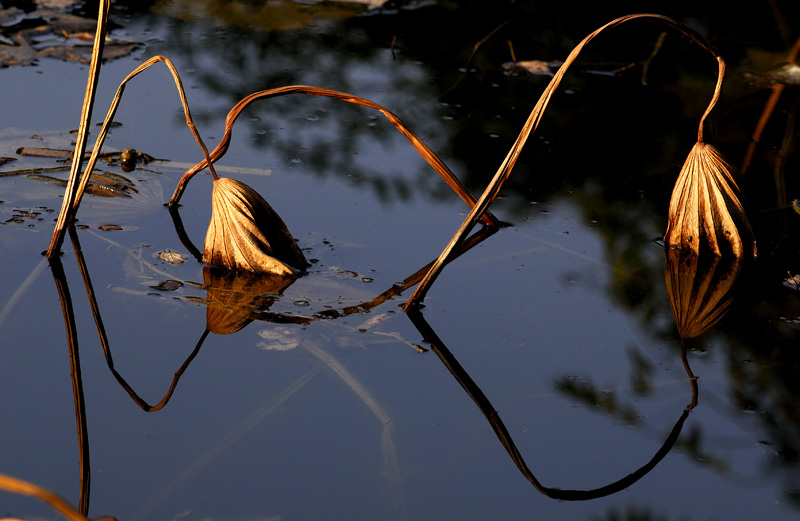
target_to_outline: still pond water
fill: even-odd
[[[634,22],[595,40],[566,80],[491,211],[509,224],[446,267],[415,317],[398,308],[411,291],[368,306],[437,256],[465,217],[467,207],[378,112],[328,99],[300,96],[264,100],[248,108],[234,129],[233,144],[217,169],[258,189],[281,215],[313,264],[309,273],[281,292],[231,308],[248,319],[226,329],[208,318],[215,296],[164,205],[183,171],[203,157],[184,122],[175,86],[165,67],[157,65],[129,84],[104,151],[134,148],[159,160],[125,173],[115,162],[97,168],[126,178],[131,198],[86,197],[75,236],[64,243],[63,280],[43,259],[64,188],[56,183],[23,175],[0,176],[0,471],[50,489],[95,517],[109,514],[121,520],[685,520],[796,519],[800,514],[800,295],[785,279],[800,272],[796,216],[786,202],[800,196],[793,148],[797,87],[787,87],[747,175],[759,236],[759,260],[742,274],[729,313],[705,334],[685,342],[685,363],[665,284],[662,236],[670,193],[715,83],[715,61],[672,31],[658,47],[661,25]],[[221,139],[226,112],[244,95],[267,88],[300,83],[340,90],[371,99],[398,114],[475,193],[481,193],[550,77],[505,70],[513,49],[517,60],[561,61],[584,35],[614,18],[640,9],[623,6],[589,9],[579,17],[533,2],[426,3],[362,14],[363,9],[289,2],[176,2],[115,2],[113,39],[142,43],[132,54],[104,64],[92,124],[100,122],[121,79],[147,57],[162,54],[173,60],[183,78],[195,121],[209,148]],[[671,2],[658,11],[690,23],[718,46],[731,71],[720,105],[709,123],[710,139],[739,165],[770,91],[742,74],[763,72],[785,60],[798,29],[795,6],[781,19],[758,2],[726,21],[714,9]],[[13,158],[0,171],[58,167],[57,159],[18,155],[19,147],[71,148],[87,74],[86,65],[41,57],[37,66],[0,69],[0,156]],[[203,173],[190,182],[178,213],[190,242],[201,246],[210,215],[211,178]],[[53,519],[56,514],[33,499],[0,492],[0,516]],[[78,340],[70,347],[65,334],[64,306],[74,312]],[[95,327],[98,315],[109,340],[104,347]],[[91,281],[98,313],[89,304],[85,281]],[[164,252],[177,252],[187,261],[176,265]],[[641,63],[657,50],[645,76]]]

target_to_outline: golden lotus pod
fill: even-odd
[[[673,190],[669,208],[669,224],[664,239],[667,246],[700,254],[702,244],[706,243],[715,256],[720,256],[725,251],[719,246],[727,245],[731,253],[738,258],[742,256],[746,248],[751,248],[756,257],[756,246],[751,226],[741,202],[741,193],[733,174],[733,169],[713,146],[697,141],[682,168]]]
[[[684,339],[697,337],[707,331],[725,315],[732,300],[732,289],[743,263],[743,259],[730,255],[722,256],[710,255],[710,251],[703,255],[697,255],[690,251],[666,247],[665,279],[667,291],[679,334]]]
[[[236,271],[243,270],[259,273],[290,277],[297,277],[308,265],[306,259],[282,220],[264,199],[248,185],[229,178],[214,179],[212,198],[212,216],[204,244],[203,260],[207,265],[223,267]]]

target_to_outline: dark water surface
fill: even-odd
[[[796,519],[800,513],[800,357],[797,350],[800,294],[783,281],[800,270],[796,240],[797,217],[787,203],[798,196],[794,125],[798,87],[787,86],[746,178],[759,238],[759,260],[741,275],[729,313],[704,335],[684,342],[686,367],[665,284],[665,252],[656,240],[664,233],[670,193],[717,79],[715,60],[673,31],[667,34],[643,81],[641,62],[652,53],[663,27],[651,22],[633,22],[598,38],[570,72],[491,211],[509,224],[445,268],[416,316],[399,309],[412,290],[370,309],[353,312],[437,257],[469,209],[379,113],[335,100],[296,95],[257,102],[239,118],[228,154],[216,164],[221,173],[252,185],[278,210],[313,264],[310,272],[269,302],[258,300],[245,327],[231,334],[208,333],[204,271],[177,233],[165,204],[184,170],[203,156],[184,123],[174,83],[160,64],[129,84],[104,151],[133,147],[161,160],[129,172],[101,163],[99,169],[126,176],[137,191],[128,199],[87,196],[79,212],[78,243],[66,239],[62,260],[69,297],[59,299],[58,278],[41,254],[49,242],[64,187],[21,175],[0,176],[0,472],[35,483],[88,508],[88,518],[111,514],[121,520],[487,520],[713,520]],[[196,124],[210,149],[222,136],[226,112],[244,95],[267,88],[301,83],[345,91],[378,102],[398,115],[479,195],[499,165],[550,77],[508,73],[511,41],[517,60],[562,60],[589,31],[642,6],[615,5],[581,11],[531,2],[436,3],[376,12],[285,2],[120,2],[112,7],[116,38],[144,43],[133,55],[103,65],[93,123],[101,122],[119,81],[143,60],[160,53],[173,60],[182,76]],[[761,2],[728,14],[720,1],[701,6],[674,2],[646,8],[688,22],[717,46],[730,67],[725,92],[707,127],[708,138],[739,165],[770,91],[742,76],[780,65],[798,33],[797,7],[776,2],[786,24]],[[54,159],[16,155],[23,145],[69,149],[85,87],[86,65],[43,59],[35,67],[0,69],[0,156],[15,157],[0,172],[58,166]],[[190,240],[200,248],[210,216],[211,177],[202,173],[190,182],[179,213]],[[53,511],[31,498],[0,493],[0,516],[53,519]],[[80,269],[85,263],[109,342],[104,353]],[[62,302],[71,304],[77,331],[77,349],[66,340]],[[168,249],[187,256],[184,264],[169,264],[157,256]],[[504,23],[468,63],[474,45]],[[183,283],[174,291],[153,288],[170,279]]]

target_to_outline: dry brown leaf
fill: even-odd
[[[698,255],[690,251],[671,248],[666,248],[666,257],[665,280],[670,302],[679,334],[684,339],[696,337],[707,331],[724,316],[732,300],[731,289],[741,268],[743,260],[731,255],[722,257],[708,254]]]
[[[213,181],[212,204],[212,215],[205,242],[203,260],[208,265],[224,267],[235,271],[242,270],[265,274],[272,274],[284,277],[296,277],[309,265],[281,218],[257,192],[244,183],[228,178],[220,178]]]
[[[752,248],[753,256],[757,253],[752,228],[740,200],[741,193],[732,173],[733,169],[713,146],[697,141],[682,168],[673,190],[669,208],[669,224],[665,236],[665,242],[669,247],[689,251],[698,256],[702,244],[706,243],[715,256],[724,254],[719,245],[727,245],[734,256],[742,257],[746,249]]]

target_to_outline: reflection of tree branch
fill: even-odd
[[[193,350],[175,374],[167,392],[157,404],[152,406],[142,399],[115,369],[107,334],[104,327],[102,319],[86,264],[82,254],[76,231],[71,226],[70,235],[78,262],[79,267],[84,283],[100,341],[106,360],[109,369],[119,383],[137,405],[147,412],[154,412],[160,410],[167,404],[173,393],[181,376],[188,366],[198,353],[209,331],[205,331]]]
[[[89,505],[90,483],[89,445],[85,406],[80,367],[77,332],[70,294],[61,259],[57,256],[52,256],[49,261],[58,292],[63,314],[68,344],[71,369],[71,375],[76,417],[77,431],[79,444],[80,478],[79,510],[82,515],[87,515]],[[71,227],[69,231],[73,232],[75,228]]]
[[[673,447],[689,414],[690,408],[685,409],[662,446],[646,464],[627,476],[605,486],[588,490],[567,490],[544,486],[531,472],[502,421],[487,397],[458,362],[424,318],[417,308],[408,309],[408,316],[448,370],[472,399],[484,415],[498,438],[519,470],[538,491],[551,498],[571,501],[588,500],[607,496],[620,491],[632,485],[653,469]]]

